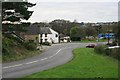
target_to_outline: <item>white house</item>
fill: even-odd
[[[48,27],[40,27],[39,41],[39,43],[45,42],[54,43],[59,43],[59,36],[58,32],[57,32],[52,29]]]
[[[61,43],[66,42],[71,42],[70,37],[63,34],[60,34],[60,41]]]

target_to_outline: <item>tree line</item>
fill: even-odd
[[[33,26],[34,28],[34,26],[43,27],[50,27],[56,31],[60,34],[63,34],[71,37],[72,40],[80,40],[81,38],[85,38],[86,36],[90,36],[97,37],[98,33],[107,33],[108,31],[112,32],[116,32],[116,30],[117,22],[113,22],[113,24],[111,25],[106,24],[104,25],[99,26],[101,27],[93,26],[91,25],[94,23],[86,23],[82,22],[80,23],[75,20],[72,22],[68,20],[59,19],[55,19],[57,20],[54,20],[48,23],[44,22],[34,23],[32,24]],[[2,21],[9,21],[13,23],[16,22],[21,22],[19,21],[26,19],[24,20],[28,20],[31,15],[32,15],[33,11],[29,11],[28,8],[31,7],[35,6],[37,4],[33,4],[28,2],[19,2],[21,3],[15,2],[3,2],[2,5]],[[21,23],[19,24],[5,24],[1,25],[4,27],[2,29],[3,33],[6,32],[16,32],[20,33],[21,32],[25,32],[26,30],[25,26],[26,27],[30,26],[31,24],[32,23]],[[13,12],[9,12],[8,10],[13,10]],[[9,6],[10,5],[12,6]]]
[[[96,37],[99,35],[97,34],[104,33],[108,33],[109,30],[112,34],[112,32],[117,32],[115,31],[117,24],[117,22],[105,23],[101,25],[97,26],[94,26],[92,25],[96,23],[86,23],[82,22],[80,23],[76,21],[70,22],[72,21],[60,19],[55,19],[57,20],[54,20],[48,23],[43,22],[37,23],[35,23],[31,24],[34,26],[43,27],[50,27],[56,31],[60,34],[63,34],[71,37],[72,40],[79,40],[86,37],[87,35],[87,37],[91,36]]]

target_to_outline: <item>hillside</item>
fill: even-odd
[[[22,59],[32,56],[39,53],[38,52],[36,49],[36,44],[31,42],[27,42],[25,41],[23,42],[16,38],[12,36],[6,37],[7,36],[3,36],[2,39],[3,43],[2,41],[3,48],[2,46],[2,62],[8,62]]]

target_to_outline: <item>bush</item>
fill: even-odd
[[[71,37],[70,39],[73,41],[81,41],[81,37]]]
[[[35,50],[37,46],[37,44],[33,42],[27,41],[25,41],[24,44],[23,44],[26,49],[31,50]]]
[[[105,50],[105,54],[109,56],[110,54],[111,56],[111,49],[106,48]]]
[[[6,55],[10,55],[8,54],[12,53],[11,46],[12,48],[15,44],[15,42],[11,39],[7,38],[3,38],[2,41],[2,50],[3,56]]]
[[[119,60],[120,55],[118,51],[120,50],[118,48],[114,49],[109,49],[104,47],[106,46],[96,46],[94,49],[94,50],[96,53],[106,55],[114,58]]]
[[[48,42],[43,42],[42,45],[45,45],[50,46],[52,45]]]
[[[105,54],[105,46],[99,45],[101,46],[96,46],[94,49],[95,52],[101,54]]]
[[[110,56],[119,60],[120,55],[118,51],[120,50],[117,48],[115,49],[111,49],[110,52]]]
[[[17,37],[15,37],[12,35],[4,35],[6,39],[7,38],[11,40],[12,40],[18,44],[18,43],[22,43],[21,39]]]
[[[117,42],[114,41],[108,45],[112,46],[116,46],[117,44]]]

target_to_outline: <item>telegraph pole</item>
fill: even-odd
[[[110,34],[109,29],[109,22],[108,25],[108,41],[107,45],[109,46],[110,43],[109,32]]]

